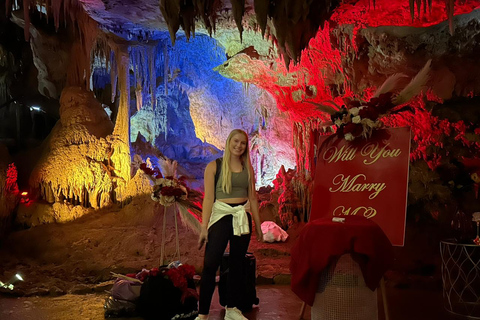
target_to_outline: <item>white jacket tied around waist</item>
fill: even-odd
[[[232,215],[233,217],[232,221],[233,227],[233,232],[235,236],[239,236],[250,233],[250,231],[247,214],[245,209],[245,205],[238,205],[233,207],[223,202],[217,200],[213,203],[212,212],[208,226],[209,228],[218,221],[222,218],[227,215]]]

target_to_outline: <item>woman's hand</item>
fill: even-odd
[[[208,231],[206,227],[202,226],[201,231],[199,236],[198,245],[198,249],[200,250],[203,246],[205,244],[208,242]]]
[[[256,231],[257,241],[262,242],[263,242],[263,233],[260,226],[256,226]]]

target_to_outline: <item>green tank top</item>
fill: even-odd
[[[248,198],[248,188],[249,184],[248,177],[248,170],[244,167],[242,171],[237,173],[238,172],[232,172],[231,183],[232,181],[232,189],[230,194],[223,192],[222,187],[222,180],[221,169],[220,174],[217,183],[216,182],[215,195],[216,199],[235,198]]]

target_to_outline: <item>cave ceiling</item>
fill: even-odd
[[[37,4],[37,9],[52,17],[57,28],[73,22],[84,35],[80,40],[82,47],[93,46],[95,36],[90,34],[101,32],[117,43],[112,51],[125,46],[148,46],[169,39],[173,44],[178,37],[192,38],[196,35],[209,34],[225,49],[228,61],[215,70],[225,77],[263,88],[273,95],[280,110],[291,112],[294,121],[314,117],[326,118],[314,105],[326,103],[335,107],[342,105],[345,98],[355,97],[364,99],[391,74],[401,72],[413,75],[429,58],[433,58],[433,70],[447,79],[433,84],[435,94],[446,100],[453,95],[466,96],[479,92],[479,85],[456,66],[463,63],[477,71],[475,60],[479,52],[479,0],[456,2],[432,1],[419,6],[402,0],[372,2],[364,0],[342,2],[326,1],[172,1],[83,0],[79,1],[51,0]],[[70,72],[70,80],[83,73],[79,70],[92,62],[85,61],[82,66],[80,62],[76,72]],[[79,48],[85,52],[83,59],[88,60],[89,48]],[[13,20],[23,20],[13,9]]]

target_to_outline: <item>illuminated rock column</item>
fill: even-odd
[[[124,47],[119,50],[116,50],[117,70],[119,81],[120,98],[118,112],[114,129],[112,136],[112,154],[111,158],[112,164],[115,169],[116,178],[116,183],[115,192],[117,201],[122,201],[124,197],[126,185],[130,179],[130,172],[131,168],[129,130],[129,100],[130,92],[129,69],[129,56],[127,48]]]

